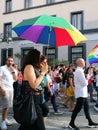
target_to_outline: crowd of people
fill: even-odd
[[[96,67],[90,66],[86,69],[84,69],[85,67],[85,63],[83,59],[79,57],[76,61],[76,67],[74,64],[70,64],[68,67],[63,64],[57,65],[54,67],[49,66],[47,60],[48,59],[37,50],[33,48],[26,56],[24,60],[20,71],[17,66],[14,64],[14,60],[12,57],[8,57],[6,61],[6,65],[0,67],[0,98],[2,102],[0,102],[0,105],[2,105],[2,120],[0,125],[1,129],[1,130],[5,130],[7,129],[7,125],[11,125],[12,124],[8,119],[7,117],[9,108],[13,106],[13,99],[17,97],[15,89],[17,90],[17,83],[21,85],[22,85],[22,80],[23,80],[28,83],[30,88],[34,90],[33,96],[34,98],[35,107],[37,114],[38,117],[34,124],[28,126],[22,125],[20,123],[20,128],[19,126],[18,130],[32,130],[30,129],[39,130],[45,130],[45,125],[46,119],[49,113],[48,101],[49,102],[50,101],[52,105],[54,112],[55,115],[60,114],[64,114],[59,109],[56,99],[59,95],[61,95],[61,99],[60,103],[72,112],[71,120],[68,126],[71,130],[79,130],[79,129],[75,124],[75,120],[83,105],[86,119],[88,119],[88,126],[90,127],[94,127],[98,125],[98,124],[93,122],[90,115],[89,109],[88,96],[90,97],[90,102],[95,102],[94,108],[97,112],[98,110],[98,104],[96,100],[93,95],[93,93],[94,89],[97,93],[97,97],[98,95],[98,70],[94,68]]]

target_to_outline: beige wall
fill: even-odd
[[[12,9],[13,11],[17,10],[24,9],[24,0],[18,0],[20,1],[14,0],[12,0]]]
[[[1,26],[0,30],[2,31],[2,23],[12,22],[13,20],[13,26],[14,26],[22,20],[25,19],[38,16],[42,14],[46,14],[44,13],[51,15],[55,15],[60,16],[66,18],[70,23],[70,13],[73,12],[78,11],[82,11],[80,10],[84,11],[84,29],[97,28],[98,28],[98,16],[97,14],[98,4],[96,4],[98,1],[98,0],[79,0],[77,1],[64,3],[51,6],[45,6],[41,8],[37,8],[28,10],[25,10],[20,12],[12,13],[4,15],[2,15],[1,14],[0,19],[2,19],[2,22],[0,22],[0,28]],[[16,1],[18,0],[13,0],[13,10],[16,10],[24,8],[24,0],[21,0],[20,3],[20,4]],[[5,8],[6,7],[2,6],[1,5],[4,5],[4,1],[1,1],[1,2],[0,6],[1,8],[0,7],[1,12],[4,12]],[[38,0],[34,0],[34,5],[41,4],[45,4],[42,1]],[[45,3],[45,0],[44,1]],[[92,7],[94,8],[91,8]]]
[[[37,6],[41,5],[46,4],[46,0],[33,0],[33,6]]]
[[[24,3],[25,5],[24,0],[20,0],[18,3],[17,0],[12,0],[12,1],[13,6],[12,4],[13,8],[12,10],[14,10],[12,11],[17,10],[24,9]],[[46,0],[32,0],[32,7],[42,5],[46,3]]]

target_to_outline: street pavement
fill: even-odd
[[[68,127],[68,126],[71,116],[72,113],[67,109],[69,108],[65,108],[63,105],[59,104],[59,110],[63,112],[63,114],[61,115],[55,115],[52,107],[50,103],[49,104],[49,108],[50,112],[47,118],[46,125],[46,130],[69,130]],[[98,128],[89,128],[87,127],[88,123],[86,119],[85,118],[83,110],[81,110],[81,111],[78,115],[76,119],[76,123],[75,121],[76,125],[81,129],[79,130],[90,130],[88,129],[93,130],[98,130]],[[8,125],[8,130],[17,130],[19,126],[18,122],[17,124],[16,122],[13,118],[13,113],[11,108],[9,115],[9,117],[8,117],[13,123],[13,125],[9,126]],[[95,103],[91,103],[89,102],[90,107],[90,111],[91,115],[93,121],[98,123],[98,112],[95,111],[93,107]],[[0,111],[0,120],[1,118],[1,109]]]

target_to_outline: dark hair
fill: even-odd
[[[65,65],[63,64],[58,65],[61,67],[62,67]]]
[[[14,60],[12,56],[10,56],[6,58],[6,61],[11,58],[12,59]]]
[[[60,66],[58,65],[57,65],[53,68],[56,69]]]
[[[41,55],[40,58],[40,62],[45,61],[43,60],[47,59],[45,55]]]
[[[22,67],[21,70],[23,74],[25,66],[30,64],[31,65],[35,68],[36,68],[40,66],[40,51],[39,51],[36,49],[32,49],[32,51],[31,49],[25,57],[23,61]]]

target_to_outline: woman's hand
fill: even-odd
[[[48,70],[48,66],[47,62],[43,62],[40,64],[40,68],[41,72],[45,73],[46,74]]]

